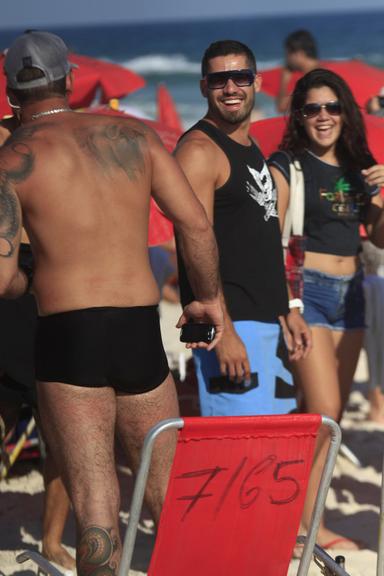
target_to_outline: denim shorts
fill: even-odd
[[[304,281],[304,318],[310,326],[325,327],[337,331],[365,329],[365,305],[363,287],[364,274],[361,269],[352,275],[331,275],[312,269],[304,269],[303,273]]]

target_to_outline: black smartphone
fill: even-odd
[[[243,380],[239,382],[234,381],[230,380],[227,375],[223,376],[224,375],[209,378],[208,387],[210,393],[214,394],[220,393],[239,394],[243,394],[259,386],[258,378],[258,374],[252,371],[250,380]]]
[[[215,329],[214,325],[203,323],[194,323],[188,322],[181,327],[180,337],[180,341],[186,343],[203,342],[208,343],[212,342],[215,336]]]
[[[379,95],[378,97],[379,105],[382,108],[384,108],[384,96]]]

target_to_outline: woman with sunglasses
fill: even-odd
[[[359,230],[361,222],[365,227],[369,238],[378,246],[384,247],[384,223],[383,204],[379,192],[384,183],[384,166],[376,163],[368,147],[363,118],[351,92],[344,80],[334,73],[323,69],[315,69],[298,81],[292,96],[290,116],[279,151],[271,156],[269,163],[277,188],[280,224],[283,225],[290,194],[290,160],[299,159],[303,171],[305,192],[304,234],[305,238],[303,312],[306,322],[311,326],[313,337],[313,350],[309,356],[297,362],[294,368],[295,376],[302,395],[302,409],[306,412],[323,414],[340,421],[343,410],[347,402],[363,339],[364,321],[363,275],[359,264],[360,240]],[[316,453],[302,520],[304,530],[308,528],[328,444],[325,437],[321,437]],[[330,531],[322,522],[318,536],[318,543],[327,548],[354,549],[358,547],[356,543]]]

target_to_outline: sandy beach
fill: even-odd
[[[381,479],[381,463],[384,441],[384,427],[367,421],[368,404],[366,397],[368,376],[365,356],[362,352],[356,374],[354,387],[342,425],[344,442],[361,461],[362,467],[357,467],[344,457],[339,455],[331,488],[327,500],[326,521],[330,528],[348,537],[364,541],[367,549],[346,554],[347,561],[346,568],[352,576],[374,576],[376,572],[376,559]],[[20,463],[13,470],[9,478],[0,482],[0,571],[6,576],[17,574],[21,576],[31,576],[37,572],[32,563],[16,564],[15,556],[25,548],[39,549],[41,542],[41,527],[43,492],[42,476],[36,465]],[[174,327],[179,314],[179,307],[169,304],[162,304],[161,309],[164,344],[170,360],[174,367],[190,356],[178,340],[178,333]],[[154,539],[153,526],[148,514],[144,511],[141,520],[133,566],[132,575],[145,575]],[[129,469],[119,464],[119,474],[122,490],[122,510],[120,516],[122,530],[127,525],[129,496],[132,488],[132,477]],[[64,536],[64,543],[74,554],[74,521],[71,515],[67,524]],[[183,387],[182,405],[197,408],[193,391]],[[296,573],[297,561],[292,561],[288,576]],[[319,569],[313,565],[309,575],[320,574]]]

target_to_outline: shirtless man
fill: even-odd
[[[220,339],[223,327],[218,291],[217,250],[213,233],[204,211],[177,165],[151,130],[136,120],[72,113],[65,97],[72,86],[66,46],[58,36],[42,32],[31,32],[18,37],[8,50],[5,61],[8,92],[13,105],[19,105],[23,125],[0,151],[0,296],[17,297],[28,289],[28,279],[17,266],[21,226],[27,229],[36,263],[33,288],[39,309],[36,352],[36,366],[39,406],[44,429],[56,456],[73,505],[77,523],[77,567],[79,576],[117,573],[121,550],[118,526],[119,492],[114,460],[114,437],[116,432],[136,469],[143,440],[149,428],[161,419],[178,415],[177,398],[161,341],[157,308],[159,292],[150,269],[147,246],[149,202],[151,193],[165,213],[173,220],[196,299],[184,309],[179,325],[190,319],[214,323],[217,335],[210,348]],[[173,433],[163,435],[157,442],[146,497],[155,519],[159,518],[176,437]]]

